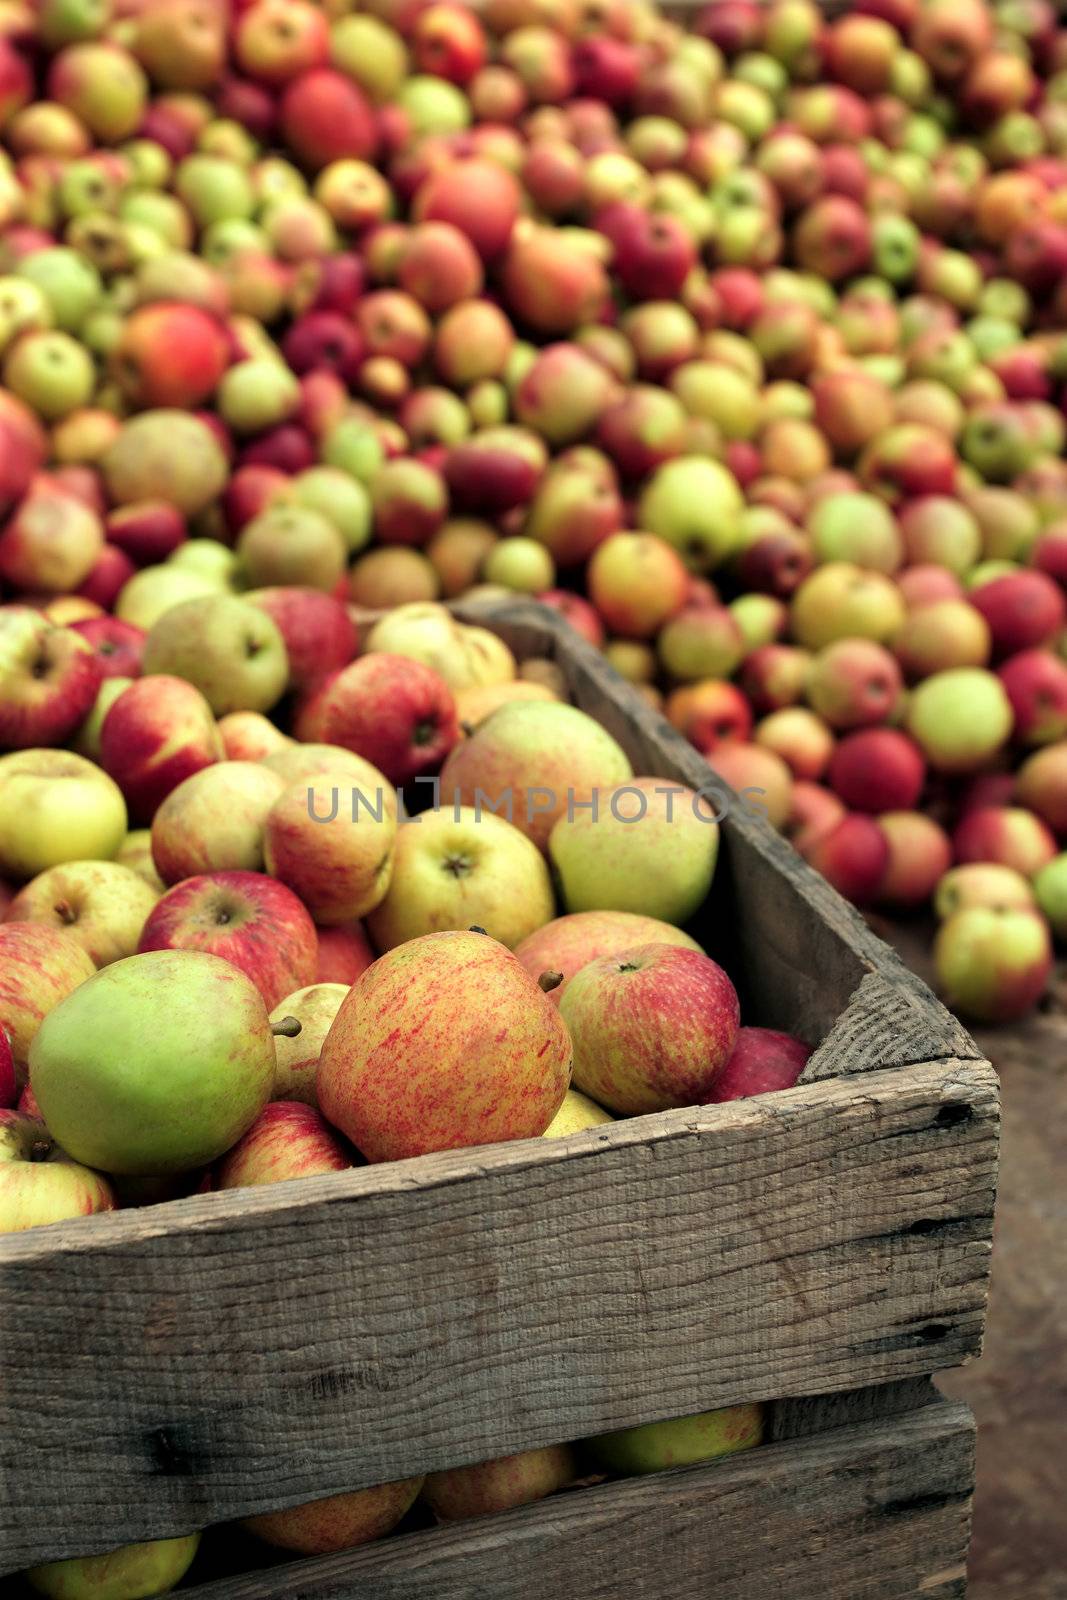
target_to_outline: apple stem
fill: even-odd
[[[271,1024],[271,1031],[274,1036],[281,1036],[293,1038],[299,1035],[302,1030],[302,1023],[296,1018],[290,1015]]]
[[[32,1162],[41,1162],[46,1160],[51,1156],[54,1146],[54,1142],[48,1134],[33,1137],[30,1149],[29,1158]]]
[[[557,970],[547,970],[540,975],[537,981],[539,987],[543,992],[548,993],[560,986],[564,980],[564,974]]]

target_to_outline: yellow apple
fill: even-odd
[[[0,875],[25,881],[49,867],[73,860],[112,860],[126,834],[127,818],[125,801],[117,785],[99,767],[75,753],[53,749],[29,749],[0,757]]]

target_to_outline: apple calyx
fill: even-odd
[[[302,1023],[295,1017],[288,1015],[271,1024],[271,1031],[274,1036],[283,1036],[289,1038],[296,1038],[302,1031]]]
[[[539,987],[543,992],[548,993],[560,986],[564,980],[564,974],[557,970],[547,970],[539,976],[537,982]]]

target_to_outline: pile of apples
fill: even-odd
[[[235,593],[257,607],[253,701],[200,682],[215,713],[271,710],[287,688],[297,737],[337,742],[345,691],[314,685],[350,663],[357,648],[344,601],[372,611],[480,594],[532,594],[555,606],[739,788],[761,791],[770,820],[856,903],[905,912],[933,905],[943,920],[934,955],[943,994],[968,1017],[1018,1017],[1045,991],[1055,935],[1067,939],[1067,471],[1063,404],[1067,352],[1067,35],[1048,0],[862,0],[832,21],[810,0],[712,0],[685,30],[643,0],[368,0],[362,11],[342,0],[7,0],[0,12],[0,613],[0,745],[67,745],[112,769],[136,760],[157,677],[223,657],[245,624]],[[210,741],[204,710],[176,687],[166,713]],[[149,776],[129,797],[136,822],[147,823],[168,785]],[[427,715],[448,734],[448,707],[424,679]]]

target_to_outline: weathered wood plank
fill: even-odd
[[[335,1175],[94,1218],[0,1239],[0,1569],[170,1533],[387,1479],[716,1405],[855,1388],[958,1363],[978,1351],[983,1323],[997,1142],[997,1080],[985,1063],[940,1063],[838,1080],[728,1104],[618,1122],[571,1139],[486,1147]]]
[[[789,1600],[948,1600],[962,1596],[973,1478],[973,1422],[966,1407],[941,1400],[902,1417],[841,1428],[809,1440],[772,1444],[737,1458],[567,1493],[512,1513],[405,1535],[345,1554],[276,1567],[192,1587],[189,1600],[559,1600],[563,1597],[612,1600],[631,1594],[645,1600],[703,1600],[722,1593],[732,1600],[764,1600],[777,1593]]]
[[[881,972],[865,975],[850,1002],[827,1033],[805,1067],[799,1082],[809,1083],[846,1073],[856,1073],[906,1065],[915,1060],[929,1060],[931,992],[918,979],[908,983],[891,981]],[[959,1020],[946,1011],[939,1033],[947,1057],[976,1060],[984,1058],[978,1046]]]

